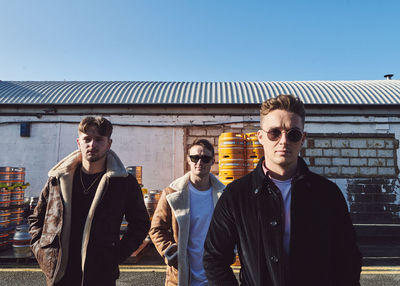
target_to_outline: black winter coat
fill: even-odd
[[[290,255],[286,256],[283,249],[284,217],[284,208],[280,191],[264,173],[262,167],[263,157],[254,171],[240,179],[229,184],[216,206],[205,243],[204,258],[204,267],[210,285],[238,285],[230,266],[233,260],[233,249],[237,246],[241,265],[240,280],[242,285],[289,286],[296,285],[319,286],[359,286],[361,267],[361,255],[357,246],[355,233],[344,197],[337,185],[323,177],[309,171],[303,160],[299,158],[298,171],[292,181]]]

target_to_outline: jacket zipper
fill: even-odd
[[[59,247],[59,251],[58,260],[55,271],[54,271],[52,284],[54,284],[61,264],[62,251],[62,247],[61,238],[60,236],[61,232],[57,234],[58,241]],[[59,193],[60,191],[60,187],[59,178],[57,178],[57,187]],[[61,225],[60,229],[62,229],[63,225],[63,220],[61,220]],[[64,211],[63,209],[62,216],[63,218],[64,212]],[[60,196],[61,198],[61,194],[59,194]],[[52,187],[54,187],[53,185]]]
[[[56,278],[61,264],[62,251],[61,239],[59,235],[57,235],[58,239],[59,247],[60,245],[59,250],[59,252],[57,265],[55,271],[53,275],[53,286],[55,282],[55,280]]]

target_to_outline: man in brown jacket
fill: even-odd
[[[118,264],[124,261],[142,242],[146,236],[150,224],[148,216],[143,200],[141,189],[135,178],[127,173],[124,166],[116,154],[110,149],[111,143],[112,124],[106,119],[101,117],[85,117],[79,125],[78,149],[63,159],[49,171],[49,178],[41,193],[37,206],[29,218],[32,250],[47,280],[47,285],[66,286],[75,286],[79,285],[88,286],[114,286],[119,275]],[[120,241],[120,225],[124,214],[128,224],[128,229]]]
[[[215,205],[225,186],[209,171],[214,162],[214,149],[211,143],[204,138],[193,143],[189,149],[187,159],[191,171],[171,183],[169,187],[164,189],[154,214],[149,234],[160,255],[164,258],[167,265],[167,271],[165,285],[207,285],[207,281],[202,263],[204,242]]]

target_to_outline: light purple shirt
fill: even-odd
[[[274,183],[277,186],[281,193],[283,201],[284,209],[284,225],[285,223],[284,228],[285,230],[283,240],[283,244],[285,252],[289,255],[290,249],[290,231],[291,219],[290,221],[291,215],[290,217],[291,209],[290,207],[291,203],[291,184],[292,178],[288,179],[289,180],[282,181],[271,178],[268,173],[268,169],[263,165],[263,169],[265,174],[269,176],[269,177]]]

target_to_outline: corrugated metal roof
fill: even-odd
[[[400,80],[370,80],[366,81],[290,81],[268,82],[145,82],[141,81],[123,82],[100,82],[96,81],[84,82],[73,81],[69,82],[27,81],[0,81],[0,104],[55,105],[84,104],[258,104],[267,99],[282,94],[292,94],[301,98],[305,104],[376,105],[395,105],[400,104]]]

